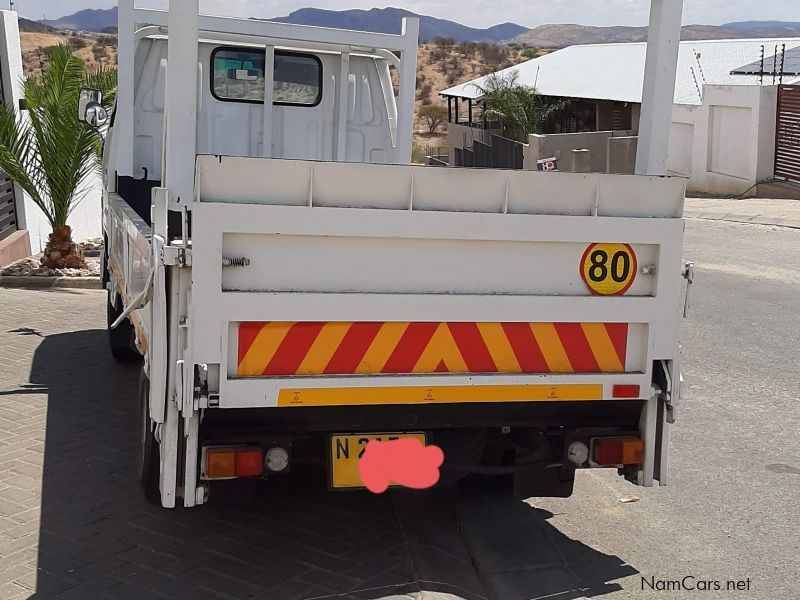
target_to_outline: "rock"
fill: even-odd
[[[99,258],[87,258],[85,267],[73,268],[68,267],[60,268],[50,268],[42,265],[40,257],[29,257],[15,262],[0,270],[0,276],[26,276],[49,277],[97,277],[100,273],[100,263]]]

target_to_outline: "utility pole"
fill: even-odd
[[[683,6],[683,0],[651,0],[651,6],[639,133],[636,166],[636,174],[663,176],[667,174],[667,157],[672,119]]]

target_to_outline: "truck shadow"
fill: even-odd
[[[506,577],[503,565],[485,566],[493,557],[472,556],[482,574],[494,573],[515,592],[510,596],[494,584],[478,588],[457,579],[464,561],[435,528],[444,526],[458,535],[457,518],[472,520],[485,518],[474,514],[485,499],[467,495],[458,501],[467,511],[447,511],[442,493],[372,495],[365,493],[329,493],[320,474],[313,471],[259,483],[245,495],[227,493],[201,508],[169,511],[145,504],[136,479],[136,396],[139,366],[117,364],[109,355],[105,331],[93,330],[46,336],[36,351],[29,382],[48,393],[36,588],[33,598],[267,598],[277,600],[308,598],[376,599],[423,590],[448,592],[467,598],[555,598],[562,600],[605,594],[620,588],[614,581],[638,572],[615,556],[607,555],[565,536],[547,522],[548,514],[508,500],[493,506],[494,515],[504,514],[501,524],[479,523],[477,528],[503,533],[506,549],[521,549],[523,560],[558,555],[557,568],[545,581],[533,571],[510,568]],[[518,519],[527,520],[529,525],[514,528]],[[531,525],[540,534],[531,539]]]

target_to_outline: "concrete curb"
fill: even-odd
[[[800,219],[796,218],[788,218],[772,217],[764,215],[744,215],[732,213],[706,212],[700,211],[688,210],[683,214],[687,218],[721,221],[784,227],[796,229],[800,229]]]
[[[103,289],[100,277],[55,277],[33,276],[0,276],[0,287],[5,288],[26,288],[49,289]]]

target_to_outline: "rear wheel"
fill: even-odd
[[[139,416],[139,444],[137,460],[137,474],[146,499],[149,503],[161,505],[161,498],[159,486],[160,459],[159,446],[156,440],[149,413],[149,379],[142,368],[140,375],[138,400]]]
[[[129,319],[126,319],[115,328],[111,330],[111,326],[123,312],[121,299],[118,295],[114,304],[112,304],[112,295],[109,291],[107,306],[107,321],[109,341],[112,355],[116,360],[123,362],[131,362],[141,359],[141,356],[136,349],[135,342],[135,328]]]

